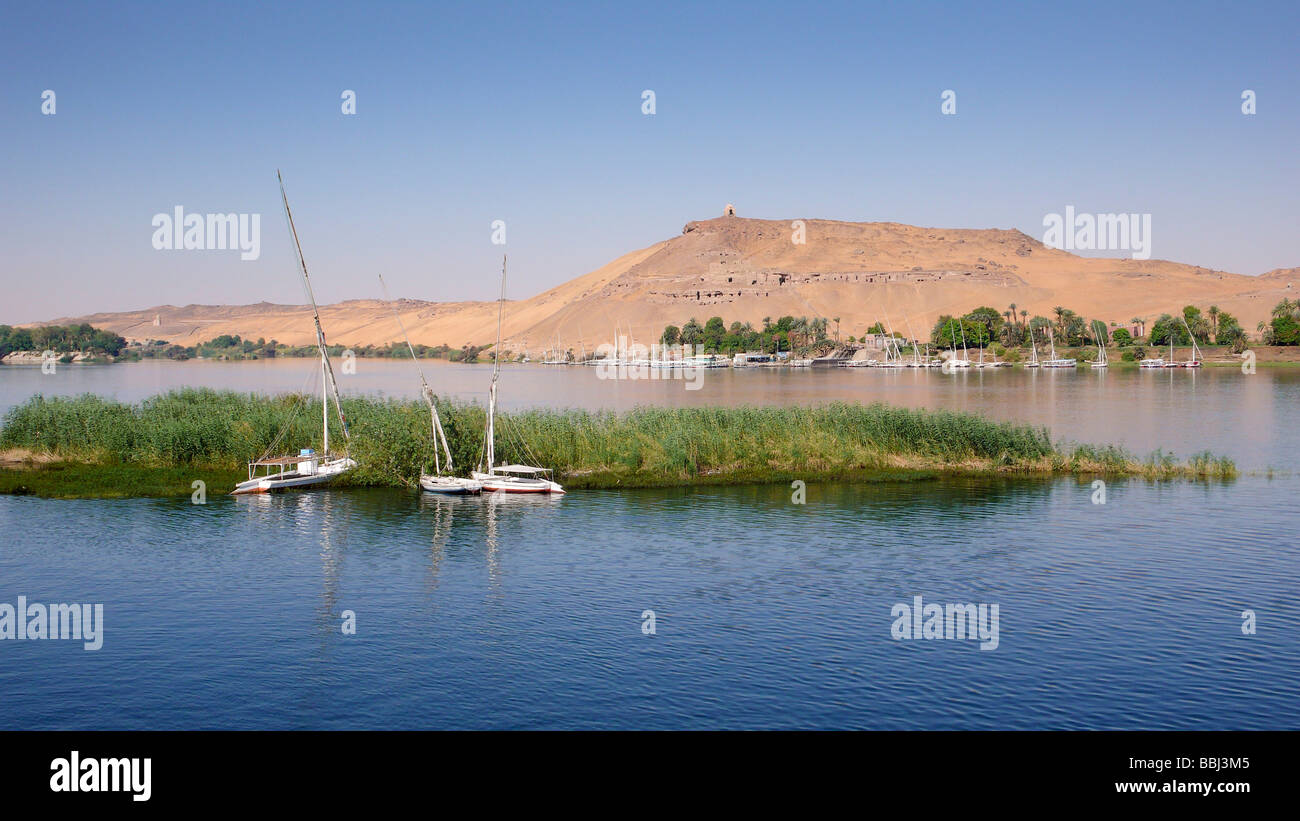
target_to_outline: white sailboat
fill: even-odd
[[[1101,333],[1097,332],[1096,324],[1092,326],[1094,338],[1098,346],[1098,358],[1091,363],[1090,367],[1094,369],[1104,369],[1108,367],[1108,359],[1106,345],[1102,342]]]
[[[1041,364],[1043,368],[1073,368],[1077,367],[1077,363],[1075,359],[1071,358],[1058,358],[1055,351],[1054,344],[1054,336],[1050,324],[1048,327],[1049,334],[1050,358]]]
[[[1031,343],[1031,360],[1023,367],[1030,368],[1040,368],[1041,364],[1039,361],[1036,346],[1034,339],[1034,330],[1031,325],[1029,329],[1029,335]]]
[[[349,433],[331,363],[318,309],[282,181],[277,170],[282,197],[282,201],[308,296],[312,306],[317,340],[321,361],[322,380],[323,430],[322,452],[318,454],[311,448],[302,448],[297,456],[270,456],[268,451],[263,457],[248,464],[249,479],[238,484],[231,494],[263,493],[278,490],[295,489],[322,484],[332,480],[356,467],[357,463],[348,454]],[[330,448],[330,402],[331,394],[344,440],[343,454],[332,454]],[[279,435],[271,448],[279,444]],[[258,468],[262,468],[262,475],[258,475]]]
[[[1170,356],[1168,360],[1164,362],[1163,367],[1167,369],[1178,368],[1179,364],[1176,360],[1174,350],[1175,341],[1173,332],[1170,329]]]
[[[497,387],[500,373],[501,337],[506,275],[506,260],[504,256],[499,304],[497,341],[494,350],[494,367],[490,390],[484,445],[484,457],[478,469],[471,473],[472,478],[482,483],[483,489],[489,492],[565,494],[563,487],[552,480],[552,470],[528,465],[495,465],[495,414],[497,406]]]
[[[1191,330],[1187,322],[1185,317],[1180,317],[1184,325],[1188,332],[1192,345],[1192,353],[1190,358],[1185,362],[1180,364],[1181,367],[1188,368],[1198,368],[1202,366],[1199,348],[1194,335]]]
[[[949,324],[950,338],[953,345],[951,357],[947,361],[945,371],[951,372],[951,369],[966,368],[970,368],[971,366],[966,349],[966,344],[964,334],[964,328],[958,320],[958,325],[961,329],[961,335],[963,351],[963,355],[961,359],[956,358],[956,336],[951,333],[952,327],[952,322],[957,320],[950,320]]]
[[[886,342],[885,356],[885,360],[879,367],[898,369],[905,367],[901,354],[901,347],[899,346],[890,321],[886,313],[885,319],[888,335]]]
[[[1166,367],[1166,361],[1161,357],[1148,357],[1139,361],[1139,368],[1144,369],[1162,369]]]
[[[905,311],[904,314],[905,327],[907,328],[913,355],[912,362],[906,367],[919,368],[924,367],[920,357],[917,340],[910,326],[910,321]]]
[[[381,274],[379,278],[386,298],[392,307],[394,316],[403,334],[409,351],[420,377],[422,387],[421,394],[430,409],[431,431],[434,442],[434,474],[421,473],[418,481],[421,489],[428,492],[449,495],[478,494],[482,489],[482,482],[454,475],[453,460],[437,410],[433,392],[426,379],[401,318],[389,295]],[[445,456],[445,473],[442,467]],[[438,453],[441,445],[442,454]]]

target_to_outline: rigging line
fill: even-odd
[[[493,353],[494,368],[489,394],[488,423],[485,427],[484,445],[482,453],[483,460],[486,464],[485,470],[490,473],[492,468],[491,459],[487,458],[489,450],[494,451],[494,444],[495,418],[497,386],[500,372],[501,340],[506,281],[506,267],[508,255],[503,254],[503,264],[500,297],[498,301],[498,331]]]
[[[334,394],[336,410],[345,439],[344,453],[347,454],[350,441],[350,434],[343,410],[336,380],[328,354],[328,348],[320,318],[319,311],[310,282],[306,264],[287,199],[287,194],[279,171],[277,168],[277,178],[279,182],[284,210],[293,240],[308,296],[312,306],[318,344],[320,349],[324,368],[327,372],[328,384]]]
[[[441,473],[437,447],[440,439],[446,455],[448,472],[453,470],[452,456],[439,417],[433,397],[433,392],[426,379],[415,353],[408,334],[384,281],[383,276],[378,275],[385,298],[389,302],[398,325],[404,336],[409,351],[420,377],[422,385],[422,396],[429,406],[431,414],[431,423],[435,440],[434,445],[435,471]]]
[[[287,420],[271,443],[261,456],[258,461],[266,458],[277,448],[292,425],[303,404],[309,383],[314,383],[316,369],[312,368],[307,374],[299,391],[294,397],[294,403]]]

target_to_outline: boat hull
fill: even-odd
[[[357,463],[349,457],[330,461],[322,464],[312,473],[291,472],[269,476],[258,477],[239,483],[231,494],[238,495],[300,489],[328,483],[356,467]]]
[[[545,479],[505,475],[486,474],[475,472],[472,477],[481,483],[483,491],[490,493],[503,492],[508,493],[557,494],[565,494],[564,489],[558,483]]]
[[[483,489],[483,485],[479,480],[444,476],[422,475],[418,481],[423,492],[447,495],[468,495],[480,493]]]

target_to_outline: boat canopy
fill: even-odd
[[[531,475],[550,473],[550,469],[521,465],[501,465],[493,468],[493,473],[509,473]]]

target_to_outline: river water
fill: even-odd
[[[708,371],[696,391],[677,381],[600,381],[590,369],[523,366],[504,371],[502,394],[506,407],[807,403],[837,399],[968,410],[1050,426],[1057,437],[1187,453],[1207,449],[1234,458],[1247,473],[1233,482],[1123,482],[966,480],[808,486],[803,500],[786,486],[573,492],[559,499],[436,499],[393,490],[331,490],[257,498],[211,496],[203,506],[184,500],[62,501],[0,496],[0,602],[103,603],[104,646],[89,652],[77,641],[0,641],[0,692],[5,728],[1299,728],[1300,521],[1291,466],[1299,443],[1300,374],[1284,370],[1053,372]],[[310,384],[309,359],[270,363],[157,363],[0,369],[0,408],[36,394],[100,393],[131,401],[182,384],[278,393]],[[897,607],[922,603],[997,605],[996,640],[902,637]],[[415,396],[410,363],[363,361],[340,381],[347,392]],[[474,401],[485,394],[487,367],[440,365],[428,368],[438,391]],[[355,615],[355,634],[344,634],[345,610]]]

